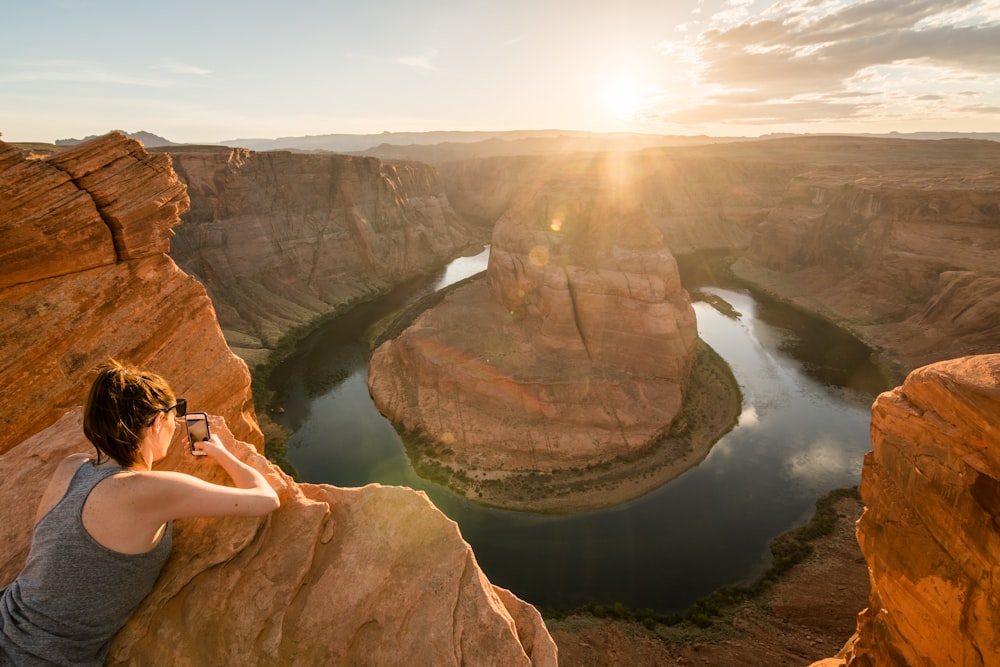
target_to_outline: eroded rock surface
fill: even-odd
[[[19,162],[0,142],[0,233],[35,245],[17,257],[45,257],[41,251],[50,239],[58,246],[64,223],[79,238],[107,248],[78,247],[86,262],[62,270],[41,258],[36,271],[25,261],[11,262],[0,291],[0,480],[0,587],[17,575],[27,554],[35,508],[54,467],[68,453],[93,451],[82,434],[81,411],[92,368],[111,355],[165,375],[190,404],[213,414],[212,427],[241,459],[260,470],[279,493],[283,506],[269,517],[185,520],[176,522],[174,551],[153,592],[113,642],[109,663],[125,665],[436,664],[556,665],[556,649],[537,611],[509,592],[490,585],[456,526],[414,490],[373,485],[355,490],[295,483],[256,452],[262,441],[253,413],[247,366],[228,350],[203,286],[179,270],[166,254],[169,234],[185,204],[184,188],[162,155],[149,163],[140,145],[117,132],[60,154],[59,170],[86,166],[84,175],[65,180],[48,161]],[[183,455],[177,442],[163,465],[219,482],[224,475],[218,467]],[[17,206],[8,206],[7,192],[18,192]],[[123,226],[116,232],[106,202]]]
[[[613,174],[636,189],[643,206],[675,254],[717,248],[727,249],[740,260],[736,265],[738,276],[784,299],[841,324],[881,352],[897,383],[911,370],[942,359],[994,352],[1000,340],[1000,272],[996,258],[1000,243],[1000,142],[963,140],[922,141],[849,137],[845,136],[772,139],[695,147],[677,147],[618,154],[485,159],[438,166],[450,201],[460,213],[495,221],[510,207],[521,187],[559,171],[566,187],[576,187],[583,198],[597,173]]]
[[[861,492],[867,508],[858,525],[858,538],[871,575],[871,591],[868,608],[859,616],[858,639],[846,662],[851,666],[898,665],[1000,665],[1000,525],[1000,353],[945,361],[913,371],[902,386],[879,397],[873,407],[872,432],[873,451],[866,457]]]
[[[681,287],[675,261],[635,197],[612,180],[598,179],[583,197],[575,187],[566,190],[557,178],[524,192],[495,227],[487,277],[456,289],[434,308],[421,315],[401,336],[380,346],[372,356],[368,384],[377,405],[390,419],[439,443],[441,459],[459,467],[485,471],[545,471],[587,466],[647,448],[668,430],[680,407],[693,360],[697,335],[694,314],[687,292]]]
[[[415,163],[384,163],[376,159],[329,154],[296,154],[284,151],[261,153],[238,148],[208,147],[169,147],[175,168],[188,187],[191,205],[170,252],[181,268],[202,280],[217,307],[220,322],[233,350],[253,365],[267,359],[268,351],[284,334],[349,302],[370,296],[442,264],[470,241],[467,233],[442,192],[431,167]]]
[[[188,205],[184,187],[170,168],[169,156],[147,154],[139,143],[115,132],[44,160],[25,160],[17,150],[0,143],[0,234],[15,256],[10,263],[0,263],[0,369],[0,404],[11,408],[0,411],[0,454],[86,399],[87,373],[101,361],[113,356],[142,360],[173,380],[175,390],[196,405],[212,405],[240,438],[261,446],[264,441],[256,422],[246,365],[232,355],[219,335],[213,306],[200,283],[180,271],[167,254],[171,231]]]

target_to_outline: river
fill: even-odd
[[[489,579],[539,607],[568,609],[594,602],[677,612],[721,586],[750,581],[770,564],[769,543],[775,536],[809,519],[816,499],[831,489],[859,484],[863,455],[870,448],[868,430],[871,399],[887,386],[864,345],[844,332],[816,318],[730,285],[711,284],[703,277],[685,276],[685,286],[726,301],[739,316],[726,315],[704,301],[695,301],[699,335],[729,362],[745,397],[738,425],[718,442],[704,461],[678,478],[636,500],[608,509],[559,516],[484,508],[414,474],[398,435],[372,404],[367,388],[368,349],[363,333],[374,322],[413,299],[485,269],[489,249],[475,257],[458,259],[439,275],[415,281],[385,297],[356,308],[315,331],[272,373],[271,384],[282,396],[280,421],[292,431],[287,456],[303,481],[351,487],[374,482],[422,488],[445,514],[457,522]]]

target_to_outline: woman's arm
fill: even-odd
[[[278,496],[261,473],[238,459],[225,447],[217,435],[212,434],[211,440],[198,443],[198,447],[207,453],[207,457],[221,465],[237,488],[207,482],[191,475],[169,471],[152,471],[139,473],[143,483],[135,485],[136,491],[144,497],[134,506],[144,508],[144,513],[155,523],[181,518],[217,516],[261,516],[276,510],[281,505]]]

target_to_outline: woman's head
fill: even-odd
[[[98,367],[97,376],[91,386],[84,412],[83,426],[85,435],[97,449],[98,460],[107,455],[125,468],[141,462],[140,447],[146,432],[159,414],[172,408],[176,401],[169,384],[160,376],[128,367],[115,360],[111,360]]]

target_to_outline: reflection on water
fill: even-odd
[[[638,500],[609,509],[568,515],[541,515],[483,508],[414,475],[397,435],[372,404],[367,391],[367,347],[359,341],[369,323],[441,283],[442,275],[334,321],[308,338],[274,376],[286,396],[284,422],[294,429],[287,455],[303,480],[355,487],[372,481],[425,489],[436,505],[457,522],[489,579],[542,607],[568,608],[596,601],[676,611],[720,586],[744,580],[767,568],[769,540],[809,517],[816,498],[832,488],[858,484],[863,455],[868,449],[869,402],[884,386],[863,345],[829,325],[773,303],[762,303],[745,291],[706,286],[703,290],[728,303],[741,317],[730,319],[705,302],[695,303],[700,335],[730,363],[745,397],[738,426],[721,440],[699,466]],[[485,268],[486,255],[455,270],[461,277]]]

